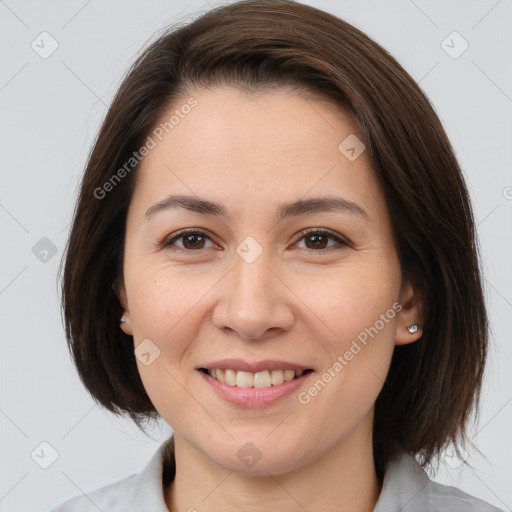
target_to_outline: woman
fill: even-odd
[[[128,414],[141,429],[143,420],[162,417],[174,431],[141,473],[69,501],[54,510],[152,511],[283,510],[378,512],[397,510],[490,511],[499,510],[456,489],[433,483],[424,471],[447,446],[465,441],[469,417],[478,404],[487,348],[488,330],[471,205],[461,171],[438,117],[416,83],[388,53],[353,26],[318,9],[287,0],[253,0],[216,8],[189,24],[166,33],[143,52],[120,87],[88,160],[67,249],[62,289],[67,338],[80,375],[89,392],[109,411]]]

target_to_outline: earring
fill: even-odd
[[[413,334],[414,333],[418,330],[419,326],[418,324],[413,324],[407,327],[409,333]]]
[[[123,315],[120,320],[121,323],[125,323],[127,321],[124,314]]]

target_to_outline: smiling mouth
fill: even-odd
[[[284,370],[279,369],[273,370],[266,370],[255,373],[244,371],[239,371],[231,369],[215,369],[199,368],[199,370],[222,383],[226,384],[233,387],[250,388],[266,388],[279,385],[296,379],[305,374],[312,372],[312,369],[297,371],[288,369]]]

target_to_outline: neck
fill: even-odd
[[[171,512],[186,510],[208,512],[222,510],[226,512],[244,510],[256,512],[278,509],[282,512],[295,512],[301,509],[310,512],[373,512],[381,490],[374,466],[371,430],[371,424],[369,430],[357,429],[349,438],[345,439],[322,456],[311,463],[284,474],[263,476],[244,475],[224,468],[191,445],[182,437],[175,433],[176,476],[165,492],[166,505]]]

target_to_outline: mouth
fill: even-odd
[[[244,388],[257,388],[261,389],[279,386],[283,384],[297,379],[306,374],[315,371],[311,369],[300,370],[286,369],[272,369],[253,372],[238,370],[227,368],[198,368],[198,370],[223,384],[233,387]]]
[[[240,369],[229,368],[228,361],[218,362],[210,368],[202,367],[196,369],[204,382],[219,398],[235,407],[244,409],[268,407],[298,392],[300,388],[306,386],[314,374],[315,370],[295,365],[274,361],[249,364],[236,360],[231,360],[229,365],[236,366]],[[246,371],[251,367],[254,371]],[[272,369],[265,369],[272,365]],[[294,365],[295,369],[288,367]]]

